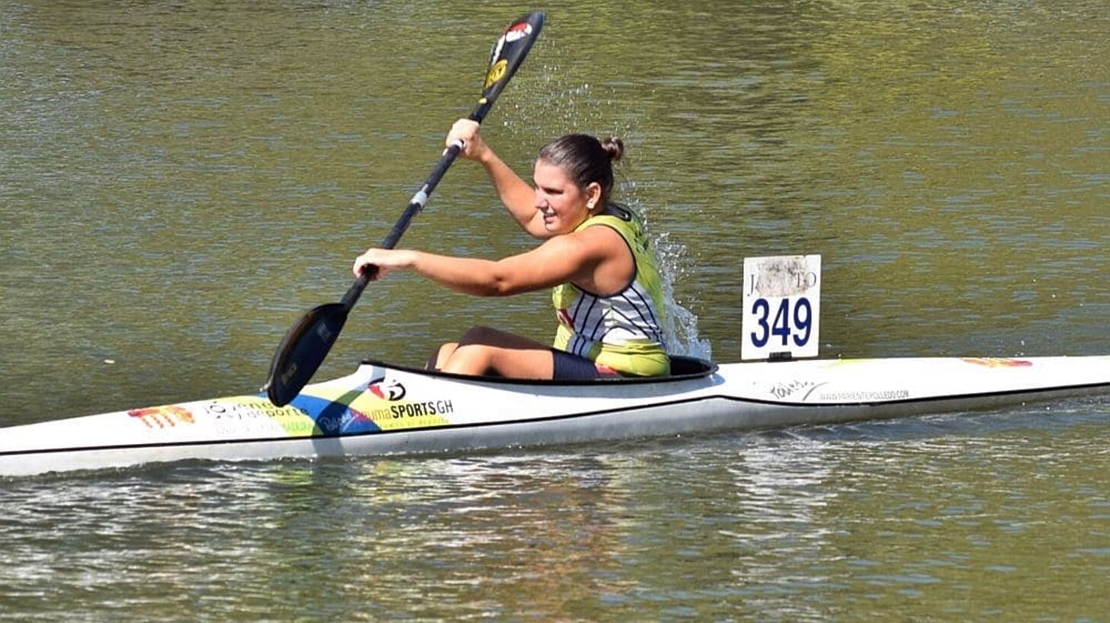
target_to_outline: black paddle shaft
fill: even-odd
[[[377,266],[364,269],[340,301],[318,306],[310,310],[291,327],[279,345],[271,364],[269,376],[263,388],[274,405],[281,407],[292,401],[320,366],[340,333],[350,311],[366,287],[377,273]],[[524,60],[542,29],[545,18],[543,11],[535,11],[509,24],[501,33],[492,50],[481,97],[469,116],[471,120],[481,123],[508,82]],[[429,197],[462,149],[461,143],[454,143],[447,148],[421,188],[415,193],[399,219],[381,244],[382,248],[391,249],[395,247],[415,216],[422,211]]]
[[[492,49],[481,98],[469,116],[471,120],[480,124],[492,108],[495,101],[527,55],[543,27],[545,16],[544,11],[536,11],[515,21],[505,28]],[[422,187],[415,193],[404,211],[380,246],[385,249],[393,249],[407,229],[413,218],[422,211],[428,199],[446,172],[463,148],[460,142],[448,146]],[[376,275],[377,267],[367,267],[341,301],[348,309],[352,307],[369,281]]]
[[[492,51],[481,98],[468,118],[480,124],[484,119],[505,86],[525,58],[542,29],[545,17],[543,11],[536,11],[512,23],[503,30]],[[414,217],[423,210],[428,199],[461,151],[463,146],[457,143],[448,146],[423,185],[413,196],[400,217],[379,247],[391,250],[399,242]],[[364,289],[377,273],[377,267],[371,266],[364,270],[340,302],[349,310],[357,301]]]
[[[453,144],[446,149],[441,158],[424,184],[414,195],[398,220],[394,225],[380,246],[385,249],[391,249],[395,247],[407,229],[413,218],[423,210],[428,199],[448,169],[457,157],[461,150],[461,145]],[[368,266],[359,276],[343,298],[340,303],[349,310],[357,301],[362,292],[378,271],[377,266]],[[483,119],[472,113],[469,118],[480,123]]]

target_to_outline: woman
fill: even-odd
[[[662,329],[664,306],[662,284],[651,247],[636,216],[609,201],[613,185],[613,162],[624,155],[620,139],[599,140],[579,133],[561,137],[542,148],[534,164],[534,190],[504,163],[483,140],[477,123],[463,118],[453,125],[445,142],[463,141],[462,156],[483,164],[504,205],[525,231],[542,242],[537,248],[496,261],[445,256],[404,249],[370,249],[356,259],[353,269],[357,276],[369,265],[378,266],[378,280],[394,270],[409,269],[456,291],[481,296],[503,296],[551,288],[559,322],[554,348],[518,335],[486,327],[473,327],[459,341],[442,345],[430,366],[446,372],[477,375],[492,374],[510,378],[581,380],[617,375],[654,376],[670,373]]]

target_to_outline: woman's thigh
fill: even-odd
[[[460,339],[457,346],[446,358],[442,366],[443,371],[464,374],[493,374],[510,378],[549,379],[553,377],[553,359],[550,347],[528,338],[504,331],[487,327],[473,327]]]

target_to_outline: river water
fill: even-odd
[[[433,458],[180,465],[0,482],[0,619],[25,621],[1107,621],[1110,568],[1110,401],[1096,398],[1004,410],[854,425]],[[622,135],[628,148],[617,195],[646,216],[672,281],[677,349],[727,362],[739,359],[743,258],[819,252],[823,263],[821,350],[826,357],[1110,355],[1110,295],[1105,276],[1110,238],[1110,6],[1103,0],[1068,2],[623,2],[597,1],[549,9],[544,35],[485,123],[487,138],[521,171],[546,139],[570,130]],[[0,423],[7,425],[255,390],[279,339],[304,309],[342,296],[354,254],[381,240],[440,153],[444,130],[473,106],[497,29],[530,8],[506,2],[94,2],[0,1]],[[545,294],[487,301],[455,295],[406,275],[369,288],[318,378],[346,373],[362,355],[418,365],[436,345],[478,321],[544,337],[552,327]],[[462,161],[453,167],[401,245],[488,258],[531,244],[503,214],[477,166]]]

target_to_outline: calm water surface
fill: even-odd
[[[423,459],[183,465],[0,482],[0,619],[17,621],[441,621],[1107,621],[1110,568],[1110,401],[1097,399],[852,426]],[[825,356],[1110,354],[1110,298],[1104,277],[1110,238],[1110,7],[1102,0],[1053,3],[948,1],[935,3],[815,2],[592,3],[549,10],[544,36],[487,121],[485,132],[507,160],[525,171],[540,143],[569,130],[620,134],[629,146],[619,195],[646,215],[672,280],[678,349],[737,360],[743,257],[818,252],[824,259],[822,350]],[[491,41],[502,24],[532,7],[442,0],[420,3],[0,2],[0,425],[254,390],[282,333],[305,308],[342,296],[355,253],[381,240],[438,156],[444,130],[475,101]],[[413,364],[476,321],[545,337],[552,327],[545,294],[494,301],[462,298],[405,275],[369,288],[320,377],[346,372],[363,355]],[[410,246],[493,258],[531,244],[500,211],[478,167],[459,162],[402,241]]]

